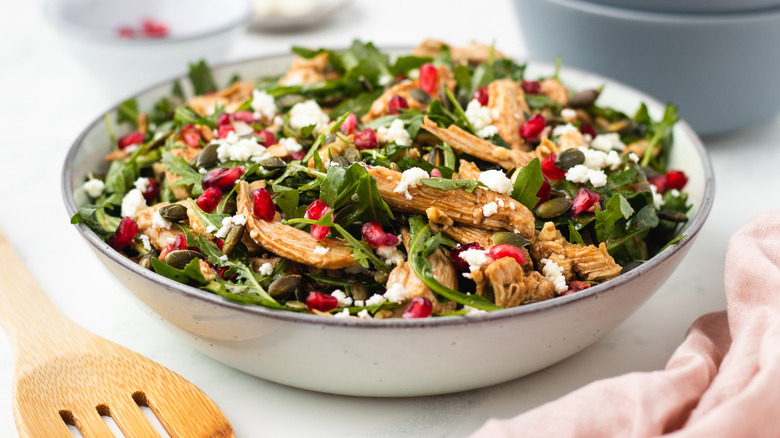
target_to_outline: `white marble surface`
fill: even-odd
[[[628,320],[587,350],[559,364],[525,378],[490,388],[445,396],[405,399],[368,399],[326,395],[288,388],[237,372],[185,346],[145,314],[99,262],[70,225],[60,196],[60,171],[66,150],[84,126],[116,101],[111,92],[101,89],[83,68],[62,46],[43,18],[39,1],[0,2],[0,87],[0,124],[4,138],[0,149],[0,226],[46,292],[65,314],[83,326],[158,361],[198,385],[222,407],[240,437],[279,436],[361,437],[372,436],[458,437],[467,435],[490,417],[511,417],[596,380],[629,372],[661,369],[696,317],[725,307],[722,273],[728,238],[754,215],[778,208],[779,201],[774,188],[780,187],[780,173],[776,169],[780,154],[775,132],[780,129],[780,118],[729,136],[705,141],[713,162],[717,180],[716,200],[708,221],[683,264],[657,294]],[[497,42],[498,47],[509,54],[522,56],[525,50],[509,2],[425,1],[396,0],[392,2],[357,1],[326,26],[296,34],[243,34],[227,55],[228,60],[284,51],[291,45],[344,46],[355,37],[372,40],[379,45],[409,45],[430,36],[460,44],[473,39]],[[9,343],[0,336],[0,436],[16,436],[10,401],[13,358]]]

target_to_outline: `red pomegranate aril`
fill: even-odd
[[[163,38],[167,36],[169,32],[167,25],[161,22],[151,19],[144,19],[142,22],[142,28],[145,36],[151,38]]]
[[[585,212],[593,212],[595,209],[595,205],[600,201],[600,195],[595,191],[582,187],[584,188],[580,188],[571,205],[571,212],[572,216],[576,216]]]
[[[591,137],[595,138],[598,134],[594,126],[590,124],[586,123],[582,123],[579,128],[580,132],[584,135],[586,134],[591,136]]]
[[[277,139],[273,133],[267,130],[263,129],[263,130],[254,131],[254,135],[258,137],[259,142],[266,147],[274,145],[278,143]]]
[[[224,245],[224,240],[220,238],[217,238],[216,241],[218,249],[222,250],[222,249]]]
[[[238,121],[250,124],[254,123],[256,120],[253,113],[249,111],[241,110],[243,111],[237,111],[231,114],[231,120]]]
[[[441,171],[437,168],[433,168],[430,173],[431,177],[436,177],[440,178],[443,176]]]
[[[272,221],[276,212],[276,208],[270,195],[265,188],[260,188],[252,191],[251,193],[253,200],[253,211],[254,215],[268,222]]]
[[[231,168],[215,168],[210,170],[203,176],[202,183],[204,190],[213,187],[217,188],[224,192],[231,190],[235,185],[237,180],[243,175],[244,171],[243,165]]]
[[[541,84],[537,81],[533,81],[523,80],[521,83],[521,87],[525,93],[532,94],[540,94],[542,90],[541,89]]]
[[[357,125],[357,116],[352,112],[345,120],[342,124],[339,129],[340,131],[348,134],[353,133]]]
[[[220,139],[228,138],[227,137],[231,132],[235,132],[235,128],[231,125],[222,125],[217,128],[217,137]]]
[[[290,158],[297,161],[301,160],[306,157],[306,152],[304,151],[296,151],[298,152],[293,152],[290,154]]]
[[[325,202],[319,199],[317,199],[310,204],[307,208],[304,217],[305,219],[318,220],[328,211],[330,211],[329,208]]]
[[[186,236],[183,234],[178,234],[175,239],[174,243],[171,246],[171,250],[185,250],[189,249],[187,242]]]
[[[568,285],[568,290],[567,290],[560,294],[561,296],[570,294],[581,291],[590,287],[591,285],[590,283],[583,281],[573,280]]]
[[[666,174],[660,174],[648,179],[648,183],[656,187],[656,191],[661,194],[665,193],[668,188],[668,179]]]
[[[231,125],[231,119],[230,114],[226,113],[220,113],[217,118],[217,122],[216,123],[217,127]]]
[[[408,108],[408,104],[405,98],[396,94],[394,94],[390,99],[388,103],[388,109],[390,114],[397,114],[401,111]]]
[[[667,179],[667,184],[666,186],[667,190],[675,189],[679,190],[685,187],[688,181],[688,179],[685,173],[681,171],[677,170],[669,170],[666,175]]]
[[[372,128],[367,128],[362,130],[355,133],[353,139],[355,145],[359,150],[374,149],[378,148],[378,142],[376,133]]]
[[[210,212],[214,210],[218,205],[220,201],[222,196],[222,192],[219,188],[215,187],[211,187],[207,189],[197,198],[196,203],[200,209],[206,212]]]
[[[220,277],[223,279],[225,279],[225,275],[227,271],[228,271],[230,267],[228,266],[223,266],[221,267],[213,268],[214,272]]]
[[[320,241],[326,238],[330,231],[330,227],[326,226],[318,225],[312,225],[310,233],[311,237],[318,241]]]
[[[537,140],[546,126],[546,119],[540,114],[535,114],[524,122],[520,129],[520,135],[527,141],[532,142]]]
[[[487,87],[480,87],[475,90],[473,94],[472,99],[476,99],[482,106],[486,106],[489,102],[489,95]]]
[[[419,72],[419,83],[422,90],[426,92],[430,95],[434,95],[436,94],[438,78],[438,71],[436,67],[431,63],[425,63],[420,67]]]
[[[566,171],[557,167],[555,164],[557,157],[556,153],[551,153],[541,161],[541,166],[542,172],[545,177],[554,180],[562,179],[566,176]]]
[[[144,139],[144,135],[137,131],[133,131],[119,138],[118,142],[117,142],[119,149],[124,149],[130,146],[142,143]]]
[[[525,255],[521,249],[511,244],[501,244],[493,247],[488,250],[487,256],[495,260],[498,260],[502,258],[509,257],[513,258],[519,265],[523,265],[525,262]]]
[[[338,307],[338,299],[330,295],[314,291],[310,291],[307,296],[306,301],[307,308],[311,311],[312,310],[317,310],[323,312],[327,312],[334,309]]]
[[[372,221],[364,224],[361,229],[361,233],[365,241],[374,247],[385,245],[387,233],[384,232],[383,228],[381,223],[377,221]]]
[[[183,140],[187,145],[192,147],[196,147],[200,145],[200,140],[202,139],[202,135],[200,130],[194,126],[190,124],[183,126],[180,135]]]
[[[117,251],[121,251],[132,242],[138,232],[138,224],[131,218],[126,216],[121,219],[116,231],[109,237],[107,244]]]
[[[547,177],[543,177],[542,184],[536,195],[539,199],[538,203],[536,204],[535,208],[550,199],[551,187]]]
[[[402,319],[407,319],[424,318],[428,317],[432,314],[433,308],[432,302],[427,297],[414,297],[409,302],[402,315]]]
[[[449,253],[449,256],[452,261],[454,267],[459,271],[464,272],[469,271],[469,263],[462,258],[460,254],[465,251],[474,249],[479,250],[483,250],[482,246],[476,242],[465,244],[460,244],[451,249]]]
[[[147,178],[148,182],[145,189],[142,194],[146,201],[148,205],[154,204],[157,198],[159,191],[159,184],[155,178]]]
[[[399,244],[400,240],[398,236],[394,234],[390,233],[386,233],[384,241],[383,246],[395,246]]]

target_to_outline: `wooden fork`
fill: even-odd
[[[143,356],[85,330],[60,313],[36,283],[4,235],[0,231],[0,321],[12,342],[16,355],[13,385],[13,406],[16,425],[21,437],[73,438],[67,424],[74,425],[85,438],[115,437],[100,415],[111,417],[126,437],[160,437],[139,406],[148,406],[171,437],[234,437],[232,427],[216,404],[195,386],[177,374]]]

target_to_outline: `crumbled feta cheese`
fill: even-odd
[[[290,153],[294,153],[302,151],[303,147],[299,144],[295,138],[283,138],[278,141],[278,143],[285,147],[286,150]]]
[[[149,251],[153,250],[151,245],[149,236],[148,236],[144,234],[140,234],[140,239],[142,243],[145,250]]]
[[[259,144],[255,136],[244,137],[240,137],[234,132],[230,132],[225,139],[216,139],[211,142],[213,144],[218,144],[217,155],[220,162],[233,161],[245,161],[250,160],[258,162],[270,156],[267,152],[265,147]]]
[[[354,202],[359,200],[359,197],[357,193],[355,193],[349,198]]]
[[[334,313],[334,317],[339,318],[347,318],[351,317],[351,315],[349,309],[344,308],[341,312]]]
[[[677,197],[681,196],[681,192],[677,189],[671,189],[669,192],[671,196],[676,197]]]
[[[516,205],[518,205],[514,202],[510,202],[509,205],[509,206],[511,210],[515,210],[516,209]]]
[[[103,193],[105,186],[104,182],[101,180],[93,178],[84,183],[83,187],[89,196],[93,198],[98,198]]]
[[[429,178],[429,173],[418,167],[413,167],[403,172],[401,176],[401,180],[398,185],[394,190],[394,193],[403,193],[408,201],[412,199],[412,197],[408,191],[408,187],[417,187],[420,179]]]
[[[479,137],[486,138],[490,137],[498,132],[496,127],[491,125],[493,121],[488,107],[482,105],[477,99],[472,99],[467,106],[465,113],[466,117],[474,130]]]
[[[409,298],[409,293],[402,283],[394,283],[389,286],[384,294],[384,298],[391,302],[397,303],[401,303]]]
[[[208,233],[212,233],[212,234],[218,231],[218,228],[212,224],[209,224],[206,228],[206,232]]]
[[[597,170],[591,169],[581,164],[574,166],[567,171],[565,179],[572,182],[583,184],[589,182],[595,187],[600,187],[605,185],[607,181],[606,174],[601,170]]]
[[[496,202],[489,202],[482,207],[483,214],[486,218],[498,212],[498,206]]]
[[[467,279],[472,279],[472,275],[469,273],[464,273],[466,272],[462,273],[462,276]]]
[[[152,217],[152,223],[153,227],[160,229],[170,229],[173,223],[169,221],[161,216],[158,209],[154,213]]]
[[[639,158],[637,154],[634,152],[630,152],[628,155],[629,159],[634,162],[637,163],[639,162]]]
[[[372,318],[372,317],[370,313],[367,309],[363,309],[357,313],[357,317],[363,319],[368,319]]]
[[[404,127],[404,122],[400,119],[395,119],[389,127],[382,127],[378,128],[377,133],[383,141],[387,143],[392,142],[402,146],[407,146],[411,145],[412,140],[408,132]]]
[[[577,120],[577,111],[571,108],[565,108],[561,110],[560,114],[564,121],[568,123],[571,123]]]
[[[407,75],[409,79],[418,79],[420,74],[420,73],[419,69],[413,69],[409,71]]]
[[[544,258],[539,261],[542,266],[542,274],[555,285],[556,292],[560,293],[565,292],[568,288],[562,269],[557,263],[547,258]]]
[[[391,75],[383,74],[378,78],[378,84],[381,86],[385,86],[392,82],[393,78]]]
[[[466,310],[466,316],[482,316],[487,314],[488,312],[484,310],[475,308],[467,305],[464,305],[463,309]]]
[[[367,306],[371,306],[380,305],[388,300],[383,296],[379,294],[373,294],[369,299],[365,301],[365,305]]]
[[[553,130],[552,132],[552,136],[555,137],[571,132],[579,132],[578,128],[570,123],[566,123],[566,124],[556,126]]]
[[[169,236],[166,240],[168,244],[174,244],[176,240],[176,238],[172,236],[170,238]]]
[[[577,148],[585,155],[585,160],[582,164],[590,169],[599,170],[603,168],[607,157],[607,155],[605,152],[581,146],[582,147]]]
[[[491,190],[508,196],[511,194],[513,186],[511,180],[500,170],[486,170],[488,171],[481,172],[478,178],[478,181],[485,185]]]
[[[603,170],[591,170],[588,176],[590,183],[595,187],[603,187],[607,182],[607,176]]]
[[[122,201],[121,212],[121,216],[133,217],[139,212],[147,207],[146,201],[141,191],[136,188],[129,191],[124,197]]]
[[[623,144],[618,133],[607,133],[598,135],[591,141],[590,146],[592,148],[598,149],[606,152],[615,149],[621,151],[625,148],[625,144]]]
[[[331,296],[337,299],[339,307],[348,307],[353,304],[353,300],[351,297],[347,296],[345,292],[339,289],[335,289],[331,294]]]
[[[228,255],[224,254],[219,257],[219,260],[224,261],[230,260],[229,259]]]
[[[246,224],[246,219],[242,214],[237,214],[231,217],[227,217],[222,220],[222,225],[220,229],[215,233],[215,237],[224,239],[228,234],[230,230],[233,225],[242,225]]]
[[[498,134],[498,129],[495,125],[491,125],[477,131],[476,133],[479,137],[484,138],[489,138],[497,134]]]
[[[254,128],[246,122],[240,121],[234,121],[233,125],[236,135],[241,136],[252,134],[254,132]]]
[[[202,167],[198,169],[198,172],[201,174],[206,174],[208,172],[206,168]]]
[[[323,112],[320,106],[313,100],[309,100],[295,104],[289,111],[289,121],[291,128],[299,130],[308,126],[315,125],[315,130],[318,131],[326,128],[330,120],[327,115]]]
[[[251,104],[251,106],[254,111],[256,117],[260,118],[261,117],[271,121],[278,112],[274,97],[269,95],[264,91],[254,89],[253,92],[253,98]]]
[[[365,302],[362,300],[354,300],[354,305],[358,307],[362,307],[365,306]]]
[[[622,163],[621,159],[617,152],[611,149],[607,155],[605,161],[605,166],[612,170],[618,169]]]
[[[504,207],[505,205],[505,203],[503,199],[499,198],[496,201],[499,207]]]
[[[468,263],[470,271],[474,271],[487,264],[493,261],[487,255],[487,251],[476,249],[471,249],[460,252],[459,256],[460,256],[462,260]]]
[[[143,177],[139,177],[134,183],[134,187],[143,193],[144,192],[146,192],[150,184],[149,178]]]
[[[399,264],[405,260],[404,254],[394,246],[386,246],[382,245],[377,247],[375,251],[378,256],[382,257],[384,262],[389,265],[395,265]]]
[[[330,249],[326,247],[320,246],[318,246],[314,248],[313,253],[316,254],[320,255],[324,255],[328,253]]]
[[[655,185],[651,184],[650,183],[650,187],[653,198],[653,202],[654,206],[657,210],[662,208],[664,203],[662,194],[658,193],[657,187]]]
[[[273,272],[273,265],[267,262],[260,266],[261,267],[257,270],[261,275],[268,276],[272,274]]]

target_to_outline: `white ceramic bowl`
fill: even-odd
[[[712,207],[714,184],[711,166],[703,146],[688,125],[681,121],[675,128],[676,139],[670,165],[686,172],[690,179],[686,189],[694,206],[680,242],[671,246],[642,265],[613,280],[572,295],[479,316],[447,317],[412,320],[369,320],[326,318],[310,314],[274,311],[260,306],[245,306],[168,279],[148,271],[113,250],[84,224],[76,227],[100,259],[162,324],[200,351],[239,370],[283,384],[323,392],[363,396],[416,396],[455,392],[497,384],[537,371],[584,349],[623,321],[662,285],[686,253]],[[70,215],[88,198],[81,187],[88,172],[102,173],[107,167],[103,157],[110,147],[102,114],[82,132],[68,152],[63,171],[63,196]],[[647,103],[653,117],[660,117],[664,107],[655,100],[632,89],[602,77],[564,68],[559,76],[565,82],[579,88],[606,85],[599,102],[633,114],[642,100]],[[214,76],[223,84],[235,72],[246,78],[282,73],[293,59],[289,55],[248,60],[216,67]],[[168,91],[170,84],[165,82],[138,95],[139,107],[146,108]],[[530,63],[527,77],[553,72],[551,65]]]
[[[601,4],[623,8],[655,12],[692,13],[722,13],[745,12],[760,11],[758,10],[780,7],[780,1],[776,0],[582,0],[582,1]]]
[[[229,48],[234,36],[245,30],[251,15],[251,2],[246,0],[51,0],[45,4],[45,14],[59,34],[66,48],[86,66],[87,70],[101,83],[111,96],[118,98],[164,79],[186,72],[188,63],[204,59],[212,64],[220,61]],[[143,19],[153,19],[167,25],[169,32],[165,38],[121,38],[117,30],[124,26],[139,27]]]
[[[559,55],[564,63],[611,77],[642,90],[662,101],[672,101],[679,105],[681,114],[700,135],[718,135],[770,119],[780,110],[780,90],[775,72],[780,71],[780,49],[776,43],[780,38],[780,8],[751,13],[711,14],[681,14],[645,12],[601,5],[579,0],[513,0],[517,16],[530,56],[545,61],[553,61]]]

